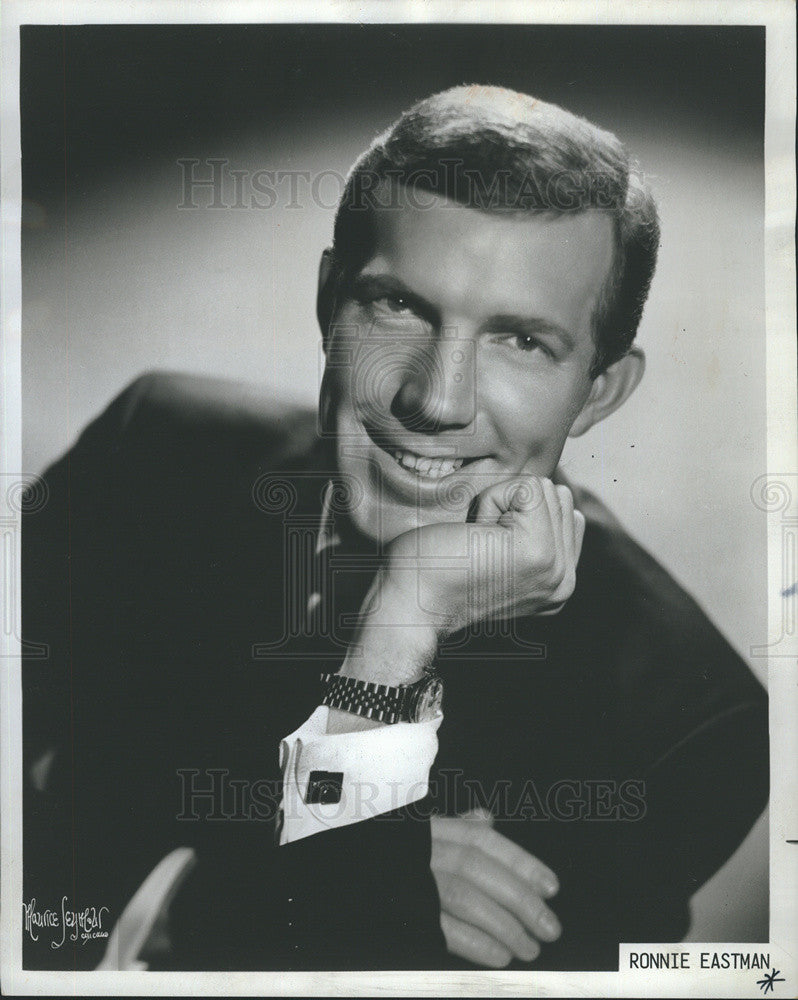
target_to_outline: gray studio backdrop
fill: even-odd
[[[597,492],[630,530],[696,598],[762,679],[764,664],[749,649],[767,642],[765,515],[750,498],[752,484],[765,470],[765,320],[763,280],[762,35],[753,28],[732,38],[721,29],[530,29],[330,28],[305,29],[162,29],[158,38],[142,29],[23,29],[23,441],[26,472],[41,471],[126,383],[145,370],[172,369],[255,382],[265,395],[315,405],[322,361],[313,305],[318,257],[329,241],[339,180],[372,137],[418,96],[459,82],[507,84],[559,103],[615,131],[635,152],[659,199],[663,238],[660,263],[639,336],[649,361],[644,382],[623,410],[565,449],[566,474]],[[761,822],[736,857],[697,895],[692,938],[733,941],[767,940],[767,827]],[[191,170],[195,178],[222,177],[219,208],[209,187],[185,188]],[[273,205],[256,171],[295,172],[276,185]]]

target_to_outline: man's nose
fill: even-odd
[[[408,355],[399,385],[391,404],[391,412],[409,430],[431,433],[468,427],[475,419],[476,401],[475,344],[473,340],[457,335],[456,331],[442,330],[433,338],[415,347]]]

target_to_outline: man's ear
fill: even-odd
[[[323,339],[323,345],[326,352],[330,325],[333,317],[339,271],[334,258],[332,248],[327,248],[322,253],[319,264],[316,309],[316,313]]]
[[[594,381],[588,398],[569,431],[569,437],[578,437],[619,408],[630,396],[642,379],[645,368],[645,355],[641,349],[634,347],[623,358],[606,368]]]

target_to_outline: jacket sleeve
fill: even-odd
[[[159,956],[145,955],[154,969],[321,970],[429,969],[446,967],[446,950],[440,926],[439,899],[429,867],[431,835],[425,802],[276,848],[259,835],[232,836],[238,847],[221,852],[211,848],[201,853],[194,871],[169,911],[168,949]]]

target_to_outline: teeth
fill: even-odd
[[[410,452],[398,450],[393,450],[393,458],[404,467],[415,472],[420,476],[437,479],[450,474],[460,468],[463,464],[463,458],[430,458],[416,455]]]

